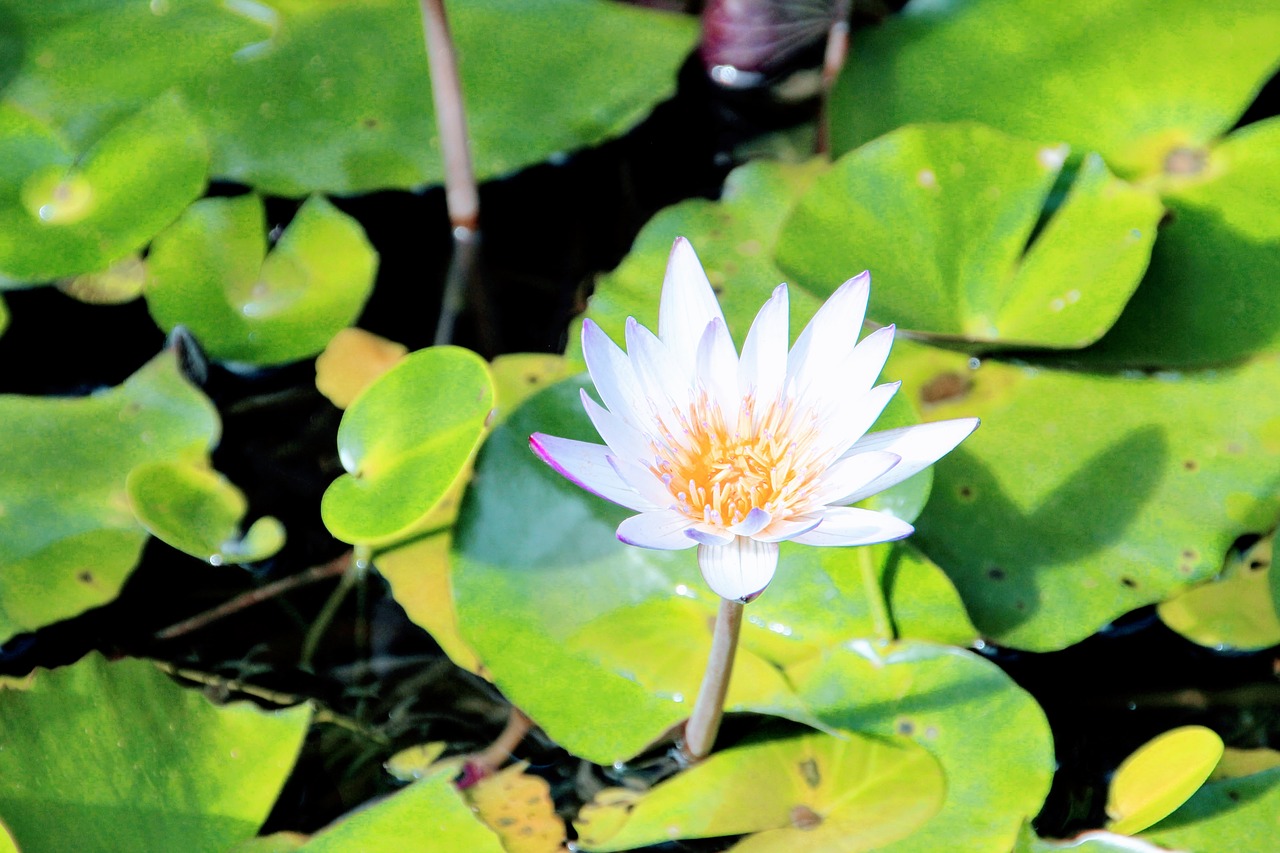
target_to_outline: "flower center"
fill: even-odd
[[[752,396],[745,397],[732,425],[704,391],[685,410],[673,409],[667,418],[660,417],[663,440],[655,437],[651,444],[655,457],[650,469],[662,479],[682,512],[705,523],[725,527],[741,522],[753,508],[767,510],[775,518],[804,513],[827,460],[821,458],[817,446],[817,415],[810,410],[799,411],[790,400],[782,399],[757,408]]]

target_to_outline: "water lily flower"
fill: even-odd
[[[710,588],[726,600],[746,602],[761,594],[776,572],[779,544],[784,539],[817,546],[857,546],[900,539],[914,532],[910,524],[889,514],[848,506],[898,483],[936,461],[976,429],[978,419],[966,418],[867,433],[901,383],[874,385],[893,343],[894,327],[883,327],[857,342],[869,295],[870,276],[865,272],[847,281],[823,304],[789,350],[787,285],[778,285],[753,322],[738,356],[713,290],[690,243],[678,237],[671,252],[661,294],[657,336],[631,318],[627,319],[624,352],[589,318],[582,325],[582,349],[601,404],[583,390],[582,402],[604,445],[534,433],[530,447],[559,473],[592,493],[638,512],[618,525],[617,536],[623,543],[653,549],[698,548],[699,567]]]

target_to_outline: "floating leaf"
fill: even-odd
[[[40,282],[101,270],[139,250],[201,193],[205,185],[208,155],[202,135],[182,103],[175,97],[162,97],[111,127],[82,154],[30,113],[6,103],[0,103],[0,275],[22,282]]]
[[[318,353],[335,334],[355,320],[372,289],[378,258],[358,223],[322,198],[312,197],[304,203],[269,254],[266,250],[266,222],[262,199],[253,194],[234,198],[209,198],[193,204],[173,226],[157,237],[148,260],[149,274],[145,295],[153,319],[168,332],[181,323],[195,335],[208,354],[216,360],[266,365],[292,361]]]
[[[1165,200],[1172,210],[1172,221],[1163,227],[1155,247],[1149,272],[1115,327],[1086,355],[1090,364],[1182,367],[1221,363],[1280,347],[1280,291],[1272,285],[1280,278],[1280,214],[1272,200],[1280,194],[1280,117],[1249,125],[1208,149],[1184,149],[1166,167],[1185,171],[1165,175],[1161,185]]]
[[[414,352],[368,387],[346,411],[338,431],[339,456],[347,473],[338,478],[325,493],[321,508],[325,524],[337,538],[353,543],[377,546],[410,535],[447,494],[464,470],[483,437],[493,404],[493,384],[485,362],[469,350],[457,347],[434,347]]]
[[[481,671],[481,660],[460,635],[453,594],[449,548],[451,544],[449,532],[444,532],[424,537],[376,556],[375,564],[379,572],[388,582],[392,596],[404,609],[409,619],[427,631],[455,664],[473,673]]]
[[[873,735],[909,737],[938,758],[947,779],[946,799],[940,812],[913,834],[881,849],[886,853],[934,853],[941,850],[963,850],[967,853],[1006,853],[1024,821],[1037,814],[1047,794],[1055,765],[1052,739],[1047,720],[1037,703],[994,664],[965,650],[921,642],[902,642],[879,646],[866,641],[855,641],[830,650],[823,657],[788,668],[787,673],[814,714],[829,726]]]
[[[1096,340],[1112,325],[1142,277],[1163,209],[1155,193],[1114,179],[1097,155],[1086,155],[1063,201],[1032,239],[1042,210],[1067,157],[1068,148],[1020,139],[974,124],[903,127],[844,156],[801,198],[778,238],[777,262],[811,289],[828,294],[854,270],[872,270],[870,318],[938,336],[1011,345],[1078,347]]]
[[[550,794],[550,785],[545,779],[525,773],[528,763],[517,763],[484,778],[463,792],[480,819],[497,834],[506,853],[556,853],[565,849],[566,831],[564,822],[557,816]]]
[[[1273,534],[1257,542],[1243,553],[1232,550],[1220,575],[1211,581],[1194,587],[1159,604],[1157,612],[1166,625],[1194,642],[1210,647],[1255,650],[1280,644],[1280,617],[1277,613],[1276,601],[1280,599],[1274,592],[1279,582],[1272,573]]]
[[[1280,767],[1280,752],[1269,748],[1243,749],[1225,747],[1221,758],[1209,778],[1211,782],[1237,778],[1254,774]]]
[[[261,836],[249,839],[232,848],[228,853],[292,853],[302,847],[308,840],[308,836],[294,832],[278,832],[265,836]]]
[[[733,848],[737,851],[791,851],[795,853],[838,849],[844,853],[875,850],[914,831],[939,809],[946,785],[942,774],[927,751],[906,742],[850,735],[846,738],[811,734],[743,746],[720,752],[652,789],[635,803],[622,806],[631,813],[616,835],[596,835],[598,815],[590,823],[576,822],[580,848],[590,851],[618,851],[669,840],[757,833]]]
[[[1230,0],[1208,7],[1194,0],[1085,0],[1066,6],[1035,0],[981,0],[960,4],[915,0],[880,26],[856,32],[844,71],[835,86],[830,109],[833,150],[840,154],[903,124],[927,121],[975,120],[1030,139],[1063,141],[1101,153],[1113,167],[1129,172],[1155,172],[1172,148],[1203,145],[1233,125],[1280,62],[1280,8],[1270,0]]]
[[[1184,726],[1164,733],[1145,744],[1122,762],[1116,771],[1110,785],[1107,803],[1108,829],[1120,834],[1133,834],[1149,827],[1176,810],[1204,783],[1222,756],[1223,746],[1221,738],[1211,730],[1201,726]]]
[[[270,713],[244,702],[216,707],[196,691],[180,688],[148,662],[126,659],[111,664],[95,653],[73,666],[38,673],[28,689],[0,689],[0,813],[24,852],[57,851],[185,850],[215,853],[256,834],[293,767],[312,715],[306,705]]]
[[[1093,831],[1085,832],[1066,840],[1042,839],[1036,836],[1035,832],[1027,825],[1011,853],[1052,853],[1058,851],[1070,850],[1074,853],[1166,853],[1168,848],[1159,847],[1133,837],[1102,831]]]
[[[1076,643],[1126,611],[1159,601],[1214,574],[1231,543],[1243,533],[1271,528],[1280,512],[1280,464],[1274,447],[1280,424],[1280,357],[1266,356],[1229,371],[1169,376],[1090,375],[986,361],[974,370],[966,356],[900,340],[885,371],[934,401],[925,412],[929,419],[978,415],[983,427],[935,466],[931,503],[918,520],[914,544],[949,573],[982,634],[1019,649],[1050,650]]]
[[[102,271],[85,273],[58,283],[59,290],[77,300],[89,304],[122,304],[133,300],[141,294],[145,283],[146,271],[145,262],[137,255],[129,255]]]
[[[143,3],[2,0],[0,7],[19,36],[18,55],[41,58],[10,71],[5,97],[24,110],[46,118],[77,142],[92,138],[124,112],[173,85],[183,92],[210,134],[214,174],[277,195],[302,196],[315,191],[347,194],[441,182],[444,172],[431,98],[419,7],[403,0],[371,0],[357,4],[318,4],[297,0],[267,3],[208,1]],[[476,170],[481,180],[505,174],[562,152],[587,147],[629,129],[675,90],[676,72],[697,39],[696,20],[599,0],[486,0],[450,6],[450,27],[456,44]]]
[[[355,327],[340,329],[316,359],[316,388],[337,407],[345,410],[364,388],[401,361],[409,350],[403,345]]]
[[[1143,838],[1167,848],[1188,853],[1273,853],[1276,816],[1280,811],[1280,767],[1241,778],[1206,783],[1177,811],[1143,834]]]
[[[443,742],[431,742],[413,746],[398,751],[384,763],[384,769],[395,778],[404,782],[410,782],[427,777],[438,771],[447,769],[438,761],[449,745]],[[451,764],[448,769],[457,772]]]
[[[255,562],[271,556],[284,545],[285,531],[279,521],[270,517],[259,518],[242,536],[240,525],[248,507],[243,493],[218,473],[203,466],[170,462],[156,462],[139,465],[131,471],[126,481],[126,491],[135,515],[150,533],[176,549],[216,565]]]
[[[472,853],[505,853],[498,837],[476,819],[470,808],[454,788],[450,772],[440,772],[412,784],[371,805],[361,808],[312,836],[311,840],[299,849],[300,853],[434,853],[445,850]]]
[[[66,618],[113,600],[138,559],[146,534],[135,518],[126,491],[126,479],[132,468],[148,462],[201,460],[216,440],[219,428],[215,407],[182,375],[173,351],[166,351],[142,367],[121,386],[86,397],[73,399],[0,396],[0,493],[0,640]]]
[[[880,580],[890,608],[897,637],[905,639],[927,640],[961,647],[971,646],[980,636],[969,618],[962,599],[945,572],[908,542],[883,547],[893,550],[884,562]]]
[[[514,411],[529,398],[549,386],[579,371],[580,367],[561,355],[545,353],[516,353],[497,356],[490,364],[495,386],[498,413],[498,417],[502,418]]]

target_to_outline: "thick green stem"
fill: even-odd
[[[710,753],[719,728],[733,667],[744,609],[743,602],[722,599],[715,623],[711,649],[705,673],[690,717],[686,725],[683,740],[680,746],[683,755],[690,763],[700,761]]]

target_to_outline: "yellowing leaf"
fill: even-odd
[[[490,368],[493,376],[499,420],[514,411],[526,400],[546,387],[576,372],[579,367],[569,363],[564,356],[558,354],[538,353],[516,353],[498,356],[491,363]]]
[[[406,356],[409,350],[403,345],[355,327],[339,330],[316,360],[316,388],[338,408],[345,409],[361,391]]]
[[[121,304],[131,301],[140,295],[145,284],[146,270],[143,260],[135,253],[117,261],[105,270],[82,274],[58,283],[59,290],[77,300],[89,304]]]
[[[1158,605],[1157,612],[1166,625],[1183,636],[1201,645],[1212,647],[1224,646],[1245,650],[1261,649],[1280,643],[1280,621],[1272,591],[1274,587],[1271,575],[1273,536],[1267,536],[1242,553],[1233,553],[1228,556],[1221,574],[1209,582],[1196,586]]]
[[[1133,834],[1153,825],[1176,810],[1204,783],[1223,755],[1223,743],[1215,732],[1200,726],[1186,726],[1163,733],[1138,749],[1121,763],[1112,781],[1107,804],[1107,812],[1110,818],[1107,828],[1116,833]]]
[[[563,850],[566,837],[565,825],[555,812],[548,783],[543,779],[523,773],[528,764],[522,761],[481,780],[464,792],[482,821],[497,833],[508,853],[552,853]]]

